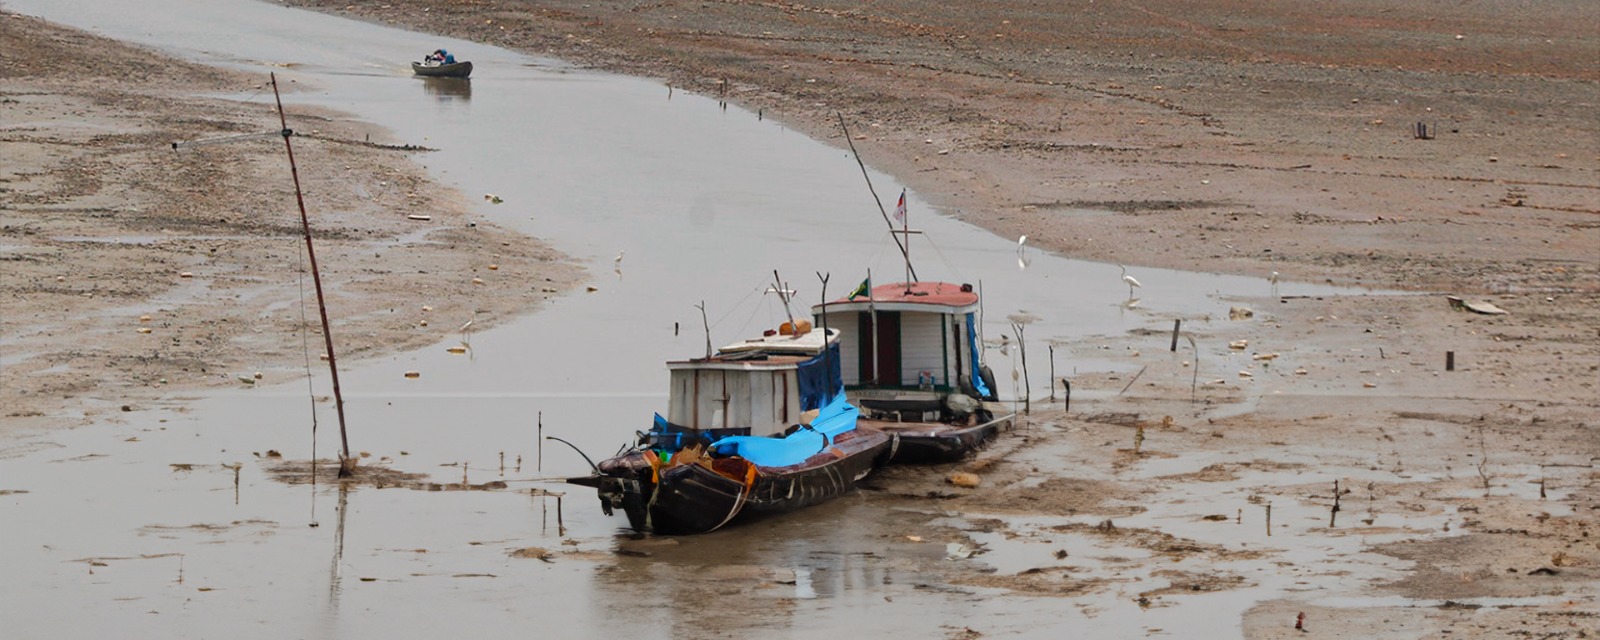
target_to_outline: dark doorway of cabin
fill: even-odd
[[[877,312],[875,332],[873,314],[862,314],[859,335],[863,336],[860,365],[860,379],[864,384],[878,386],[893,386],[901,383],[901,328],[899,312]]]

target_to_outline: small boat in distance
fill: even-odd
[[[841,496],[888,461],[892,454],[892,437],[858,425],[859,411],[846,400],[839,374],[839,331],[811,330],[809,321],[790,322],[781,331],[768,331],[763,337],[730,345],[707,357],[667,363],[671,374],[668,416],[656,415],[653,427],[628,451],[598,463],[591,475],[566,479],[568,483],[596,488],[604,513],[623,510],[633,530],[668,535],[704,534],[740,521],[789,512]]]
[[[414,75],[426,77],[468,78],[474,68],[470,60],[452,63],[441,63],[431,64],[420,62],[411,62]]]

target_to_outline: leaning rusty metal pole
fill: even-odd
[[[293,133],[287,126],[274,72],[270,75],[280,118],[281,132],[285,144],[294,184],[296,198],[300,214],[308,256],[318,303],[319,311],[329,363],[332,386],[339,423],[342,448],[339,478],[352,476],[355,459],[350,455],[343,404],[324,294],[314,250],[313,241],[290,140]]]
[[[879,209],[880,213],[906,262],[908,274],[908,286],[917,279],[909,257],[909,235],[906,236],[906,241],[902,243],[899,237],[895,235],[895,230],[891,221],[873,187],[863,161],[854,146],[853,141],[841,113],[836,111],[836,116],[840,124],[845,139],[863,174],[870,192]]]

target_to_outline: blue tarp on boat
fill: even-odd
[[[759,466],[770,467],[781,467],[800,463],[830,446],[835,437],[855,428],[860,414],[856,407],[848,403],[843,392],[838,392],[828,404],[822,406],[817,417],[807,426],[803,426],[784,437],[734,436],[721,439],[711,445],[712,450],[722,455],[738,455]]]
[[[970,363],[972,385],[979,395],[980,399],[992,397],[992,393],[983,379],[982,372],[981,352],[975,327],[975,314],[969,312],[965,318],[971,356]]]
[[[842,391],[840,379],[840,345],[834,341],[819,355],[797,366],[799,394],[802,412],[819,408],[831,398]]]

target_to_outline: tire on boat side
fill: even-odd
[[[983,400],[990,401],[998,401],[996,381],[992,370],[988,365],[983,365],[980,369],[980,373],[981,379],[989,391],[988,395],[982,397]]]

